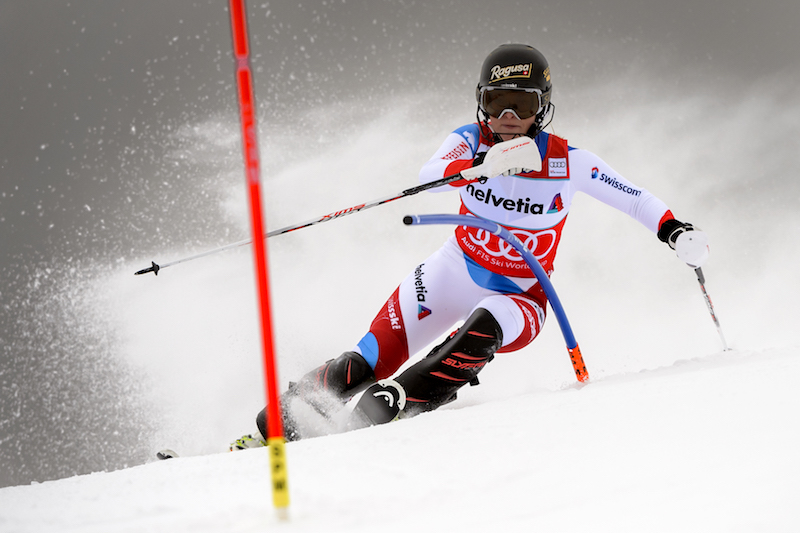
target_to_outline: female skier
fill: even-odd
[[[386,301],[365,335],[354,348],[303,376],[281,398],[285,438],[294,440],[331,431],[325,424],[357,393],[364,391],[347,424],[348,429],[386,422],[428,411],[455,400],[458,389],[468,383],[476,385],[478,372],[498,353],[516,351],[534,341],[545,321],[546,298],[532,271],[518,253],[496,236],[468,226],[460,226],[438,251],[417,266]],[[679,222],[661,200],[624,178],[592,152],[568,146],[567,141],[544,131],[554,113],[550,68],[544,56],[532,46],[508,43],[492,51],[483,63],[476,91],[478,121],[453,131],[420,172],[420,181],[425,184],[458,173],[464,178],[436,190],[458,189],[461,201],[460,212],[500,223],[518,237],[551,275],[560,237],[575,194],[579,190],[633,217],[671,247],[692,267],[699,267],[708,256],[707,237],[690,224]],[[523,136],[533,139],[539,151],[526,164],[504,169],[498,151]],[[257,417],[258,432],[232,443],[231,450],[265,445],[266,407]],[[403,363],[463,320],[464,324],[423,358],[392,379]]]

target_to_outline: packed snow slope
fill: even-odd
[[[797,497],[800,462],[796,411],[800,398],[795,380],[800,371],[798,347],[757,352],[728,351],[654,370],[605,377],[580,388],[501,393],[476,405],[473,401],[384,426],[287,444],[291,503],[285,520],[272,508],[266,449],[156,461],[122,471],[94,474],[38,484],[0,489],[0,530],[7,533],[168,531],[178,533],[284,531],[288,532],[529,531],[568,532],[795,532],[800,519]]]

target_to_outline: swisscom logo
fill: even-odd
[[[619,182],[616,178],[609,176],[604,173],[600,173],[598,168],[594,167],[591,172],[591,177],[593,180],[598,179],[616,189],[628,194],[635,196],[641,196],[641,190],[636,189],[626,184]]]

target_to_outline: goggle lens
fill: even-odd
[[[483,88],[481,91],[481,105],[483,110],[493,117],[499,117],[504,110],[509,109],[514,111],[520,119],[527,119],[536,115],[541,109],[541,96],[539,92],[535,90],[513,89],[497,88]]]

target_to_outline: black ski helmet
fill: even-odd
[[[551,98],[552,87],[549,64],[543,54],[531,46],[523,44],[504,44],[495,49],[486,57],[481,68],[479,82],[476,89],[476,97],[478,104],[478,112],[483,114],[482,122],[488,127],[489,114],[482,104],[483,88],[534,89],[540,94],[541,102],[537,117],[527,135],[533,137],[545,127],[543,123],[546,117],[552,110]]]

